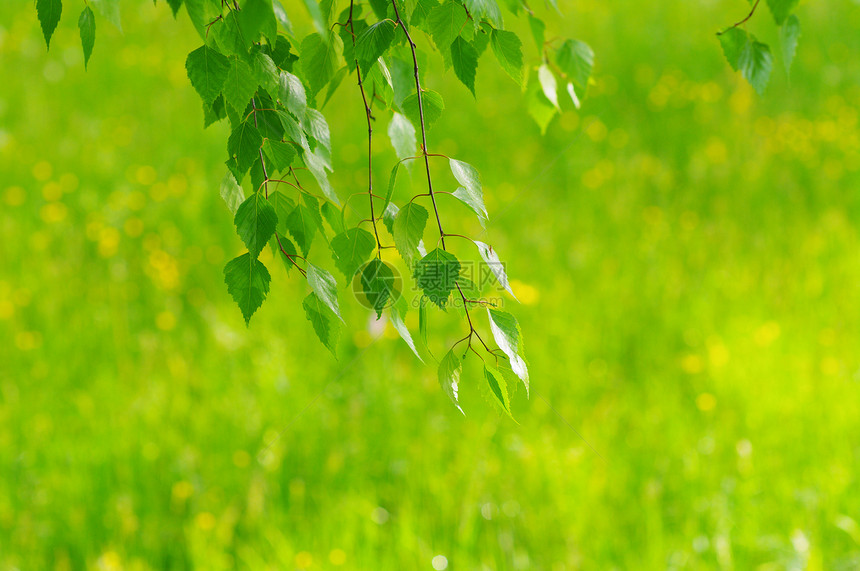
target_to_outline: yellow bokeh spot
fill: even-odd
[[[98,559],[96,565],[97,571],[121,571],[123,567],[121,557],[114,551],[105,551]]]
[[[32,173],[35,178],[40,181],[46,181],[52,176],[53,170],[51,164],[46,161],[40,161],[34,165],[32,169]]]
[[[768,321],[756,330],[754,337],[755,342],[759,345],[765,347],[770,345],[779,338],[781,331],[779,324],[774,321]]]
[[[694,354],[690,354],[683,357],[681,361],[681,366],[684,371],[689,374],[695,374],[700,373],[703,369],[703,362],[701,356]]]
[[[629,140],[629,136],[626,130],[619,128],[617,128],[612,130],[609,134],[609,142],[612,147],[618,149],[624,148],[628,144]]]
[[[157,172],[153,167],[148,165],[144,165],[137,168],[135,175],[135,181],[143,185],[150,185],[154,183],[157,179]]]
[[[176,196],[180,196],[184,194],[187,188],[188,184],[187,179],[184,175],[180,174],[175,174],[169,177],[167,185],[169,190],[172,195]]]
[[[729,352],[725,345],[720,341],[716,339],[709,339],[708,344],[708,359],[711,365],[716,368],[720,368],[724,366],[728,363],[730,356]]]
[[[182,480],[175,483],[172,487],[172,497],[176,500],[184,500],[190,497],[194,492],[193,486],[190,482]]]
[[[603,122],[595,118],[590,122],[586,128],[586,134],[595,142],[599,142],[605,139],[608,133],[608,129]]]
[[[359,348],[364,348],[370,345],[372,338],[370,334],[365,330],[357,330],[353,335],[353,341],[355,345]]]
[[[98,250],[100,256],[107,258],[114,256],[117,252],[120,239],[120,234],[118,230],[112,227],[104,227],[99,231]]]
[[[232,459],[234,464],[234,465],[240,468],[247,467],[250,463],[250,455],[247,451],[243,450],[238,450],[234,452]]]
[[[526,305],[532,305],[537,303],[540,298],[540,293],[537,288],[524,282],[515,279],[510,281],[511,288],[519,301]]]
[[[79,179],[75,174],[71,173],[64,173],[59,180],[60,185],[64,193],[70,193],[74,191],[78,188],[79,184]]]
[[[344,565],[346,561],[347,556],[344,550],[337,548],[330,551],[329,560],[333,565],[338,566]]]
[[[214,515],[209,512],[200,512],[195,518],[195,522],[198,528],[207,531],[212,529],[216,526],[217,521]]]
[[[151,186],[149,192],[150,196],[154,201],[159,202],[164,201],[168,196],[168,190],[166,185],[162,183],[156,183]]]
[[[40,347],[42,343],[42,338],[41,333],[33,331],[19,331],[15,337],[15,343],[17,348],[22,351],[27,351],[36,349]]]
[[[298,568],[303,569],[309,567],[313,564],[313,557],[310,553],[306,551],[302,551],[297,554],[295,558],[295,564]]]
[[[14,305],[9,299],[0,300],[0,320],[7,320],[12,318],[14,314],[15,309]]]
[[[146,195],[142,192],[138,191],[134,191],[129,194],[126,200],[129,209],[136,211],[141,210],[145,207],[146,201]]]
[[[840,369],[840,364],[837,358],[832,357],[826,357],[821,360],[820,367],[821,372],[825,375],[830,376],[834,376],[838,374]]]
[[[705,148],[705,155],[712,164],[718,165],[726,162],[728,155],[727,149],[723,141],[717,138],[711,138],[708,142]]]
[[[143,233],[144,229],[144,225],[142,221],[138,218],[130,218],[125,221],[124,225],[124,229],[126,233],[129,237],[139,237]]]
[[[561,126],[564,130],[570,132],[575,131],[578,127],[580,122],[580,118],[578,114],[573,112],[566,112],[561,114],[560,121]]]
[[[4,199],[7,205],[12,206],[18,206],[24,203],[26,199],[26,193],[23,188],[16,186],[12,186],[7,188],[4,194]]]
[[[43,186],[42,193],[43,196],[46,201],[53,202],[57,201],[61,199],[63,195],[63,190],[60,184],[56,182],[48,182]]]
[[[67,207],[61,203],[50,203],[43,206],[40,210],[40,216],[43,221],[47,223],[56,223],[65,219],[67,215],[68,211]]]
[[[175,328],[176,324],[176,317],[172,312],[168,311],[162,311],[157,315],[156,319],[156,323],[157,327],[163,331],[169,331]]]
[[[696,405],[699,410],[706,412],[713,410],[716,406],[717,402],[715,396],[709,393],[701,393],[696,399]]]

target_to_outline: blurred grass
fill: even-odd
[[[450,569],[855,569],[860,567],[860,361],[860,282],[858,272],[860,52],[860,6],[845,1],[802,6],[804,33],[790,83],[779,68],[761,100],[723,63],[713,31],[745,10],[744,2],[607,5],[589,0],[568,4],[553,33],[586,39],[598,54],[597,81],[580,115],[568,110],[541,138],[514,86],[486,55],[478,77],[479,103],[450,75],[431,74],[429,85],[445,94],[447,112],[431,135],[431,147],[477,165],[484,179],[491,218],[488,240],[503,254],[524,305],[515,309],[523,325],[533,376],[532,400],[518,392],[514,405],[519,426],[491,414],[471,385],[479,377],[467,367],[462,419],[437,387],[434,368],[420,366],[390,330],[380,334],[361,307],[346,302],[349,328],[337,362],[317,343],[299,307],[304,285],[276,268],[271,297],[247,329],[225,291],[220,269],[241,247],[216,189],[223,172],[224,127],[202,131],[202,112],[183,72],[184,55],[198,44],[184,18],[174,24],[165,5],[127,4],[123,37],[101,20],[90,70],[84,73],[74,20],[67,14],[46,55],[31,3],[0,6],[0,474],[0,569],[430,569],[433,556],[444,555]],[[335,182],[343,197],[362,185],[362,110],[348,81],[327,108],[337,150]],[[445,219],[474,235],[481,230],[465,212],[450,206]],[[453,340],[463,327],[434,314],[436,337]],[[774,45],[773,27],[763,11],[750,26]],[[385,150],[376,161],[383,182],[394,156]],[[598,457],[570,427],[585,435]]]

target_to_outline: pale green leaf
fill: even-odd
[[[538,70],[538,77],[541,88],[544,95],[553,106],[558,109],[559,105],[557,95],[557,84],[555,76],[547,65],[543,63]]]
[[[581,41],[575,40],[567,40],[558,49],[556,55],[556,63],[565,75],[577,85],[584,90],[587,86],[592,71],[594,60],[594,55],[593,51],[589,45]]]
[[[523,65],[522,45],[520,40],[514,32],[499,30],[494,29],[491,33],[490,42],[495,56],[506,73],[520,85],[523,79],[523,75],[522,71]]]
[[[479,241],[474,241],[479,253],[501,286],[515,299],[517,299],[509,283],[504,264],[502,263],[494,249],[487,244]]]
[[[220,185],[220,195],[224,201],[233,216],[245,199],[244,193],[241,186],[237,183],[235,178],[232,173],[227,172],[223,178]]]
[[[441,116],[445,106],[442,97],[436,92],[431,90],[427,90],[422,92],[421,101],[424,119],[425,127],[428,131]],[[402,107],[404,113],[419,130],[421,125],[419,107],[419,98],[416,92],[404,99]]]
[[[381,57],[391,44],[394,38],[396,26],[394,22],[388,19],[384,19],[370,26],[366,29],[359,33],[355,41],[355,56],[359,63],[362,69],[366,71],[367,67]]]
[[[268,162],[270,171],[282,172],[287,170],[296,156],[296,150],[294,145],[269,139],[265,139],[262,147]]]
[[[301,55],[300,61],[305,78],[308,83],[312,95],[318,93],[333,77],[340,66],[340,55],[343,49],[343,42],[336,33],[328,33],[326,40],[317,32],[306,37],[302,42],[300,51]]]
[[[501,372],[491,366],[484,364],[484,377],[487,382],[493,402],[497,405],[499,409],[513,419],[510,406],[510,400],[506,382]]]
[[[778,25],[782,25],[797,6],[801,0],[767,0],[767,3],[774,18],[774,19]]]
[[[409,330],[404,321],[405,314],[408,306],[402,296],[397,302],[390,306],[389,315],[391,323],[400,336],[407,344],[422,364],[423,360],[418,351],[415,343]]]
[[[743,52],[745,47],[748,42],[748,36],[746,32],[736,27],[731,27],[717,35],[726,59],[732,68],[737,71],[738,69],[740,57]]]
[[[100,13],[103,17],[116,27],[118,30],[122,31],[120,12],[119,0],[90,0],[90,4],[95,7],[96,11]]]
[[[522,381],[528,393],[529,389],[529,376],[527,364],[523,355],[521,330],[515,317],[509,313],[496,309],[488,308],[488,314],[491,328],[495,341],[508,358],[512,370]]]
[[[738,66],[742,74],[758,93],[762,95],[767,85],[772,69],[772,55],[767,45],[757,41],[751,34],[740,56]]]
[[[459,386],[462,369],[462,363],[451,348],[440,363],[437,372],[439,384],[460,412],[465,415],[459,403]]]
[[[443,52],[447,52],[454,40],[460,33],[466,23],[467,17],[465,9],[458,3],[452,0],[449,0],[441,5],[432,9],[427,16],[427,24],[433,39],[438,49]]]
[[[280,75],[280,87],[279,94],[280,102],[296,117],[304,117],[307,106],[307,98],[304,86],[298,77],[288,72],[284,71]]]
[[[428,212],[423,206],[410,202],[400,209],[393,222],[393,234],[395,245],[406,263],[411,267],[418,255],[418,246],[421,240],[429,216]]]
[[[332,311],[313,291],[304,300],[302,304],[307,318],[311,323],[315,332],[322,343],[336,356],[337,352],[337,345],[340,335],[341,325],[337,317]]]
[[[318,297],[338,318],[342,320],[339,309],[337,294],[337,286],[335,278],[326,270],[308,262],[306,269],[308,283],[314,292]]]
[[[416,130],[412,123],[402,114],[394,112],[387,131],[393,147],[399,160],[414,156],[416,152],[417,146]]]
[[[780,41],[784,65],[787,75],[790,71],[791,66],[795,56],[798,42],[801,32],[800,23],[796,15],[792,14],[786,20],[780,30]]]

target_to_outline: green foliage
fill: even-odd
[[[419,260],[415,266],[414,275],[417,285],[431,301],[440,307],[444,308],[451,294],[456,287],[461,265],[457,258],[445,250],[437,248]]]
[[[84,57],[85,69],[87,66],[94,46],[95,38],[95,18],[93,13],[89,6],[86,6],[80,15],[78,22],[80,36]]]
[[[462,363],[452,349],[448,351],[439,364],[437,373],[439,384],[457,408],[465,415],[459,403],[460,378],[462,373]]]
[[[504,3],[516,17],[525,13],[538,56],[527,63],[521,38],[505,25],[497,0],[371,0],[338,7],[332,0],[303,1],[314,30],[299,40],[284,6],[279,0],[166,0],[175,18],[182,4],[204,44],[187,55],[185,65],[189,81],[202,100],[205,126],[228,118],[226,173],[219,193],[233,216],[237,232],[248,251],[227,264],[224,270],[228,290],[247,322],[269,293],[269,272],[258,259],[268,242],[275,258],[306,277],[312,292],[302,304],[321,342],[335,353],[341,318],[335,278],[319,264],[327,257],[310,250],[318,235],[328,242],[334,264],[349,283],[357,274],[359,291],[379,318],[388,306],[393,327],[417,356],[417,347],[404,321],[408,304],[401,296],[392,266],[383,259],[386,235],[380,236],[380,219],[412,274],[415,289],[422,291],[419,308],[419,341],[427,348],[427,300],[444,310],[456,289],[468,326],[467,349],[479,338],[488,356],[499,360],[501,354],[484,343],[479,331],[489,327],[511,370],[528,387],[528,370],[522,351],[522,332],[515,317],[497,308],[489,308],[485,325],[476,320],[475,306],[492,304],[481,298],[481,285],[461,274],[463,265],[447,247],[452,237],[471,238],[443,230],[445,211],[439,209],[430,161],[445,157],[428,149],[428,133],[446,110],[442,94],[428,87],[424,73],[432,53],[476,96],[479,57],[490,48],[503,71],[524,89],[528,112],[543,132],[568,103],[558,98],[560,88],[578,109],[594,74],[595,58],[592,48],[580,39],[546,38],[546,26],[531,8],[516,0]],[[368,124],[367,199],[369,213],[354,217],[355,202],[341,208],[339,193],[328,178],[334,166],[331,131],[322,110],[350,74],[357,74],[352,97],[364,104]],[[773,64],[770,49],[741,27],[756,11],[718,36],[729,64],[762,94],[768,82]],[[485,228],[489,219],[479,172],[468,163],[449,158],[450,171],[459,186],[449,194],[472,210]],[[801,25],[794,13],[798,0],[766,0],[780,30],[782,56],[787,71],[795,55]],[[378,118],[387,119],[387,133],[399,162],[393,166],[384,197],[374,193],[374,125]],[[397,205],[393,203],[400,164],[425,169],[428,189]],[[505,291],[514,296],[504,265],[490,245],[474,240],[481,261]],[[36,0],[36,11],[48,46],[62,14],[61,0]],[[504,372],[487,366],[484,375],[490,395],[506,414],[512,414]],[[95,42],[95,14],[87,4],[77,21],[86,66]],[[449,350],[439,378],[455,405],[462,362]],[[120,28],[119,0],[91,0],[91,5],[102,16]],[[436,249],[426,254],[423,239],[431,215],[439,235]],[[427,195],[432,212],[414,200]],[[241,186],[247,175],[250,180],[247,192]]]

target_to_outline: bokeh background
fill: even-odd
[[[184,13],[176,23],[163,3],[123,2],[124,35],[100,18],[89,72],[84,70],[72,1],[47,53],[31,2],[2,2],[0,12],[0,569],[587,569],[860,569],[860,248],[856,223],[860,214],[860,4],[846,0],[807,3],[798,8],[804,32],[790,81],[777,59],[769,91],[760,99],[724,61],[713,32],[749,10],[742,1],[563,2],[564,18],[550,17],[550,33],[586,40],[597,52],[596,81],[579,113],[568,108],[541,137],[517,88],[486,54],[478,73],[478,104],[450,72],[431,70],[426,83],[446,97],[446,113],[431,133],[431,148],[474,164],[482,173],[491,222],[485,238],[501,253],[523,304],[517,307],[533,375],[531,400],[520,390],[512,403],[519,425],[497,415],[479,396],[477,368],[464,372],[464,418],[453,408],[437,384],[434,366],[422,366],[390,328],[382,328],[343,290],[347,328],[337,361],[316,341],[299,305],[307,286],[275,264],[271,296],[247,328],[221,281],[223,264],[242,249],[219,193],[227,126],[204,129],[198,98],[185,77],[184,56],[200,44]],[[364,185],[363,109],[350,78],[325,109],[333,129],[336,186],[343,197]],[[433,313],[430,336],[439,347],[463,334],[461,322]],[[477,236],[481,229],[468,213],[452,206],[444,214],[448,227]],[[380,127],[377,180],[383,185],[395,158]],[[776,29],[764,8],[749,29],[776,48]],[[526,31],[509,16],[533,63],[537,55]]]

